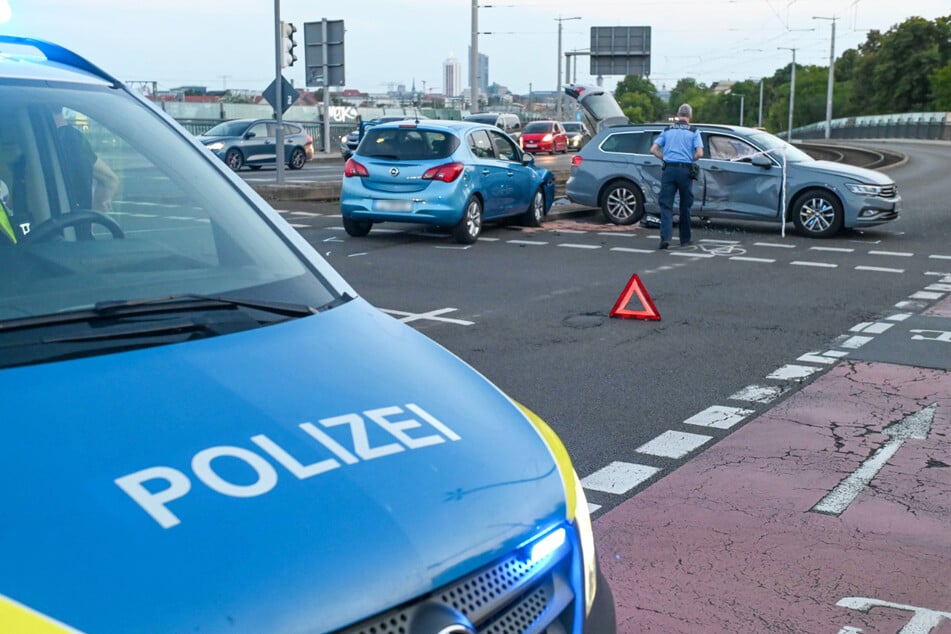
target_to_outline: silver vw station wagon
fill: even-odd
[[[694,187],[694,215],[700,217],[776,222],[791,221],[800,234],[821,239],[835,235],[842,229],[858,229],[892,221],[898,218],[902,203],[894,181],[881,172],[845,164],[815,159],[794,146],[763,130],[737,126],[695,123],[703,138],[704,158],[699,159],[700,175]],[[607,220],[621,225],[652,220],[660,213],[658,199],[661,181],[661,161],[649,153],[653,140],[665,129],[666,123],[630,124],[610,93],[600,88],[566,87],[566,93],[577,100],[590,127],[600,131],[573,159],[565,193],[573,203],[601,208]]]

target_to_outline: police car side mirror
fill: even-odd
[[[751,165],[763,168],[768,168],[772,167],[772,163],[769,158],[763,155],[758,155],[751,158]]]

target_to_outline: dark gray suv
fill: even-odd
[[[694,214],[703,217],[780,222],[781,217],[792,222],[799,234],[820,238],[833,236],[843,228],[861,228],[896,220],[902,207],[895,182],[880,172],[840,163],[816,160],[797,148],[765,131],[737,126],[696,124],[703,138],[704,158],[699,161],[700,175],[694,186]],[[608,220],[617,224],[631,224],[649,216],[659,215],[658,195],[660,191],[661,161],[649,153],[652,143],[665,127],[665,123],[630,125],[615,116],[620,109],[604,109],[608,99],[616,104],[611,94],[599,89],[590,91],[573,88],[587,118],[601,131],[574,157],[566,191],[568,198],[576,204],[600,207]],[[605,112],[614,112],[613,125],[607,125],[598,114]],[[590,96],[599,110],[585,108],[586,96]]]

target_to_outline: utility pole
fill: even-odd
[[[744,103],[745,95],[736,93],[736,95],[740,97],[739,121],[739,126],[744,126]]]
[[[471,33],[469,74],[470,84],[470,113],[479,113],[478,57],[478,4],[477,0],[471,0]]]
[[[789,113],[789,118],[787,136],[786,142],[792,143],[793,116],[794,110],[795,81],[796,61],[796,48],[782,47],[778,47],[779,49],[792,51],[791,77],[790,86]]]
[[[812,19],[831,20],[831,38],[829,67],[826,111],[825,134],[825,139],[831,138],[831,125],[833,101],[834,77],[835,32],[836,20],[835,16],[830,17],[814,16]]]
[[[563,118],[562,113],[562,72],[561,68],[562,48],[562,27],[564,21],[575,20],[580,20],[581,16],[566,18],[554,18],[558,23],[558,40],[557,63],[557,88],[556,90],[557,118],[560,122]]]
[[[283,128],[283,99],[282,72],[284,57],[284,48],[283,43],[284,35],[280,12],[280,0],[274,0],[275,61],[275,96],[276,146],[275,162],[276,172],[276,185],[284,185]]]

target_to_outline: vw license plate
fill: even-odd
[[[412,201],[398,200],[376,200],[374,206],[375,210],[379,211],[400,212],[408,212],[412,210]]]

